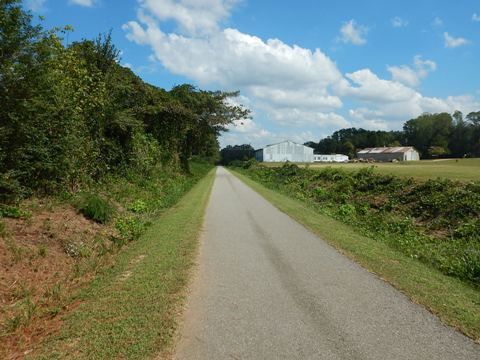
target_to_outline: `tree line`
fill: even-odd
[[[332,154],[339,153],[347,155],[351,158],[355,158],[357,151],[364,148],[392,146],[413,146],[418,150],[422,158],[447,157],[480,157],[480,112],[472,112],[465,116],[459,111],[455,111],[453,115],[446,113],[431,114],[425,113],[414,119],[408,120],[403,127],[403,131],[375,131],[358,128],[349,128],[336,131],[330,136],[322,139],[318,142],[308,141],[304,145],[312,147],[316,154]],[[254,157],[254,148],[248,144],[241,145],[229,145],[221,150],[221,163],[228,164],[236,160],[244,161]]]
[[[403,131],[374,131],[362,129],[350,128],[337,131],[317,143],[311,141],[304,144],[313,148],[315,153],[324,154],[341,153],[356,158],[356,151],[364,148],[373,147],[396,146],[413,146],[418,150],[422,158],[445,157],[480,157],[480,112],[472,112],[465,116],[460,111],[456,111],[453,115],[446,113],[431,114],[425,113],[414,119],[408,120],[403,127]]]
[[[251,145],[247,144],[241,145],[228,145],[220,151],[220,162],[224,165],[228,165],[235,161],[243,161],[248,160],[255,157],[255,150]]]
[[[41,24],[34,24],[32,13],[23,9],[19,0],[0,0],[0,202],[37,191],[49,193],[61,189],[75,190],[92,181],[97,181],[112,173],[121,174],[128,172],[147,176],[155,166],[175,166],[184,171],[189,172],[189,159],[194,155],[217,159],[219,153],[218,136],[232,122],[249,116],[249,110],[241,106],[232,105],[228,98],[238,96],[238,92],[205,91],[188,84],[180,85],[168,91],[145,83],[129,69],[119,65],[119,51],[113,43],[110,32],[92,40],[82,40],[65,46],[62,39],[71,28],[44,29]]]

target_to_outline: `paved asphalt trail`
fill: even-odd
[[[461,359],[480,360],[480,346],[452,329],[442,325],[438,319],[425,310],[409,301],[404,295],[337,252],[323,241],[277,209],[223,168],[219,168],[206,215],[205,226],[199,257],[199,269],[192,288],[185,315],[182,334],[176,349],[175,359],[353,359]]]

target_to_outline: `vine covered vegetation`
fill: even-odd
[[[108,33],[93,40],[84,40],[65,45],[61,37],[71,31],[70,27],[47,30],[33,22],[32,15],[24,10],[19,0],[0,0],[0,202],[12,202],[35,193],[48,194],[60,191],[76,192],[113,174],[149,176],[157,167],[177,168],[189,174],[189,159],[194,155],[215,159],[218,155],[218,135],[231,121],[248,116],[248,110],[227,101],[229,97],[236,96],[237,92],[204,91],[187,84],[177,86],[168,91],[145,83],[129,69],[119,65],[119,52]]]

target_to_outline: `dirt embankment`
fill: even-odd
[[[47,200],[32,200],[21,207],[27,209],[26,215],[16,219],[10,218],[3,218],[5,228],[0,236],[0,359],[20,359],[30,352],[42,338],[61,326],[61,314],[76,306],[72,294],[79,286],[91,279],[100,268],[112,261],[113,244],[109,239],[115,234],[114,230],[87,219],[76,211],[70,204],[53,204]]]

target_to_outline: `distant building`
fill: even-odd
[[[262,162],[300,162],[309,163],[313,162],[313,148],[312,148],[299,144],[287,140],[282,142],[265,146],[263,149],[259,149],[255,151],[255,157],[257,161]]]
[[[320,154],[315,154],[313,155],[314,159],[313,162],[348,162],[350,158],[346,155],[340,154],[332,154],[328,155]]]
[[[412,147],[381,147],[379,148],[369,148],[363,149],[357,152],[358,158],[367,160],[370,159],[377,161],[385,162],[394,161],[415,161],[420,160],[419,152]]]

